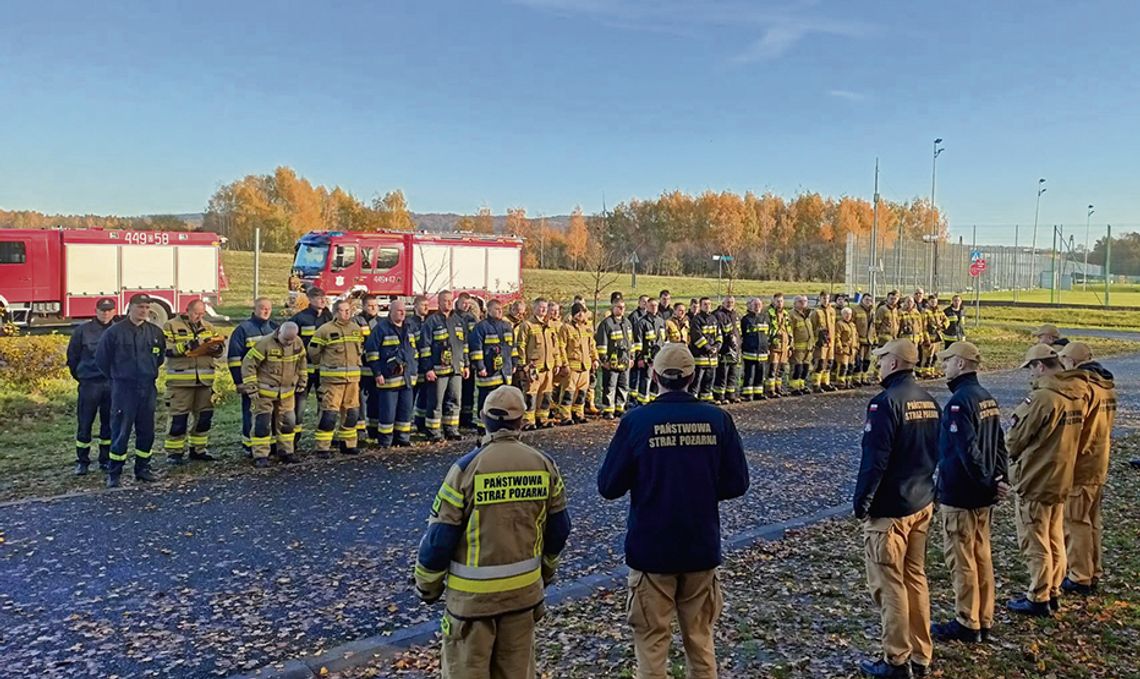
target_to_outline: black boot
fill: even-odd
[[[119,461],[109,460],[106,481],[106,486],[110,488],[120,487],[120,480],[124,465],[124,461]]]
[[[205,449],[201,449],[191,448],[189,454],[189,459],[193,461],[201,461],[210,462],[218,460]]]
[[[105,471],[109,470],[110,458],[110,446],[101,444],[99,447],[98,462],[100,470]]]
[[[921,665],[911,660],[910,665],[913,677],[927,677],[930,670],[930,665]]]
[[[172,453],[167,455],[167,463],[174,466],[180,466],[185,463],[183,453]]]
[[[359,450],[355,447],[349,447],[347,446],[343,447],[341,452],[346,455],[355,456],[359,454]]]
[[[862,661],[860,664],[860,670],[864,676],[869,677],[885,679],[909,679],[913,676],[911,666],[909,662],[902,665],[892,665],[883,659],[873,661]]]
[[[89,471],[90,463],[88,460],[84,460],[80,459],[82,460],[77,461],[74,473],[77,476],[83,476],[87,475]]]
[[[255,468],[268,468],[270,465],[269,459],[266,457],[259,457],[254,459],[253,464]]]
[[[1060,601],[1059,597],[1053,597],[1048,601],[1048,606],[1051,612],[1058,612],[1060,608]]]
[[[151,471],[149,458],[140,458],[136,457],[134,464],[134,475],[136,480],[141,482],[148,483],[157,481],[157,477]]]
[[[956,619],[942,624],[935,624],[931,626],[932,637],[939,641],[960,641],[966,643],[976,643],[981,641],[981,636],[980,631],[971,629],[961,625]]]
[[[1029,600],[1025,597],[1020,598],[1007,602],[1007,609],[1011,612],[1016,614],[1040,617],[1050,617],[1053,613],[1049,602],[1037,602]]]

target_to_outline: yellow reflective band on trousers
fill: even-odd
[[[546,471],[517,471],[486,474],[476,474],[474,478],[474,502],[476,506],[509,502],[546,500],[549,494],[550,474]]]

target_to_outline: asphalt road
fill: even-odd
[[[230,477],[0,506],[0,665],[35,677],[157,676],[190,677],[224,675],[438,617],[441,608],[421,605],[410,595],[408,580],[431,500],[449,464],[471,445],[450,444],[404,453],[304,465]],[[731,407],[748,453],[753,486],[744,498],[724,504],[722,517],[725,535],[806,514],[848,501],[853,486],[864,405],[874,390],[865,390]],[[620,566],[626,502],[605,502],[596,494],[595,475],[614,424],[600,423],[536,433],[527,439],[553,454],[565,476],[574,528],[560,577],[563,581]],[[1116,373],[1121,402],[1117,431],[1135,430],[1140,409],[1140,354],[1104,361]],[[1026,375],[1013,371],[983,377],[1007,413],[1026,392]],[[931,382],[928,389],[941,401],[947,392],[942,382]]]

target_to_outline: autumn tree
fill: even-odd
[[[589,231],[586,220],[580,206],[576,206],[571,214],[566,234],[566,254],[571,260],[573,269],[577,271],[579,262],[586,254],[589,243]]]
[[[494,234],[494,219],[490,208],[486,206],[482,206],[479,210],[474,220],[475,227],[471,230],[477,233],[490,234]]]
[[[378,215],[379,229],[397,231],[415,231],[415,224],[407,205],[405,197],[402,191],[398,189],[387,193],[382,198],[377,197],[372,200],[372,210]]]

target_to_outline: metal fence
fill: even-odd
[[[879,297],[888,289],[911,290],[920,287],[943,294],[972,292],[976,288],[984,291],[1049,288],[1052,284],[1054,261],[1058,272],[1058,287],[1068,288],[1075,277],[1103,278],[1103,267],[1090,264],[1086,270],[1082,260],[1066,252],[1037,248],[966,243],[961,238],[954,242],[934,242],[904,239],[885,246],[881,243],[872,259],[871,237],[850,235],[847,242],[845,282],[848,289],[854,291],[875,292]],[[985,260],[985,269],[977,278],[969,274],[975,251]]]

